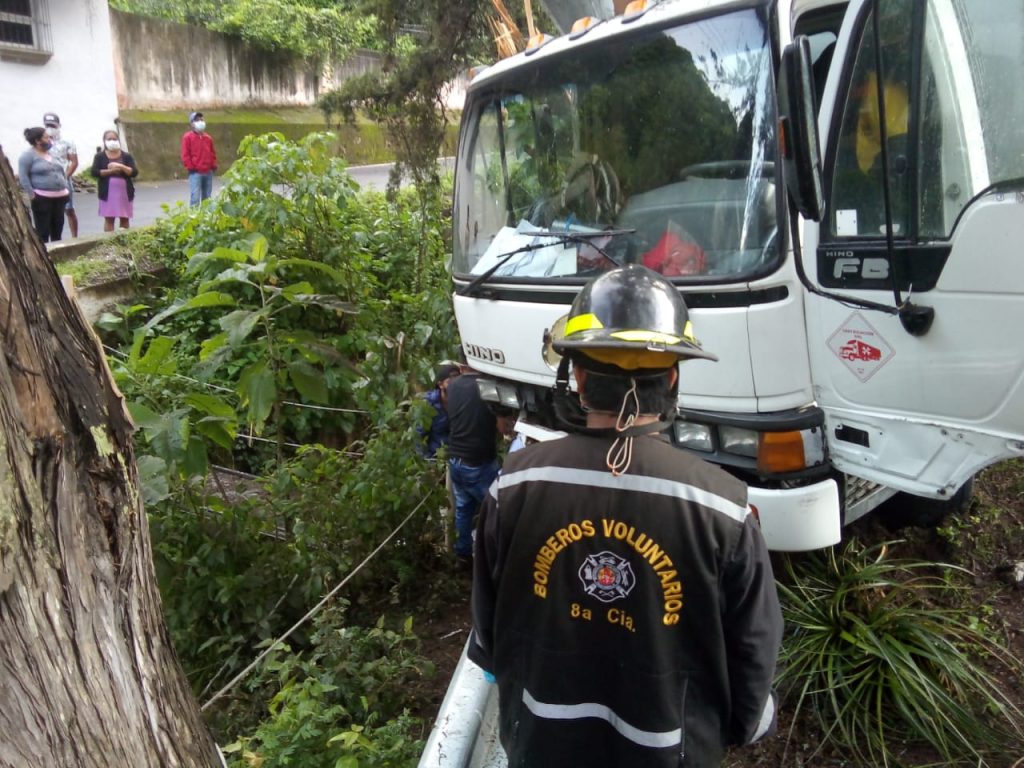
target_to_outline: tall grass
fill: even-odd
[[[943,576],[957,567],[931,562],[890,560],[890,543],[866,548],[853,541],[842,548],[785,560],[787,583],[779,585],[788,635],[784,642],[780,688],[796,711],[810,709],[824,734],[821,747],[831,746],[864,765],[900,766],[895,746],[930,744],[944,765],[1000,765],[988,761],[1019,753],[1024,740],[1024,717],[999,686],[997,671],[1016,679],[1021,664],[994,640],[963,606],[955,586]]]

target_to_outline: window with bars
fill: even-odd
[[[52,51],[47,0],[0,0],[0,53],[5,55],[22,53],[48,56]]]

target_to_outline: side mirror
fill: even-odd
[[[815,101],[809,40],[806,36],[798,36],[783,51],[778,81],[778,109],[779,119],[778,132],[785,184],[793,203],[805,218],[819,222],[824,207],[820,152],[815,114]]]

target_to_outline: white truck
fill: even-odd
[[[482,395],[520,413],[516,429],[532,439],[556,439],[563,429],[553,414],[552,393],[557,362],[545,342],[586,280],[614,264],[642,263],[671,278],[687,300],[697,337],[720,361],[683,364],[673,442],[744,478],[771,549],[805,551],[839,542],[843,526],[901,492],[900,508],[935,518],[964,498],[975,472],[1024,450],[1024,231],[1024,3],[986,0],[681,0],[632,5],[621,15],[587,22],[481,71],[468,88],[457,157],[452,267],[455,312],[466,355],[484,376]],[[501,765],[486,686],[464,659],[420,766]]]

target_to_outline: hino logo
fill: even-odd
[[[471,343],[464,343],[463,348],[467,356],[500,365],[504,365],[506,361],[505,355],[501,350],[482,347]]]
[[[845,252],[831,252],[827,255],[835,257],[833,268],[833,278],[840,279],[849,276],[858,276],[864,279],[887,279],[889,275],[889,264],[887,259],[876,257],[864,257],[854,256],[851,251]]]

